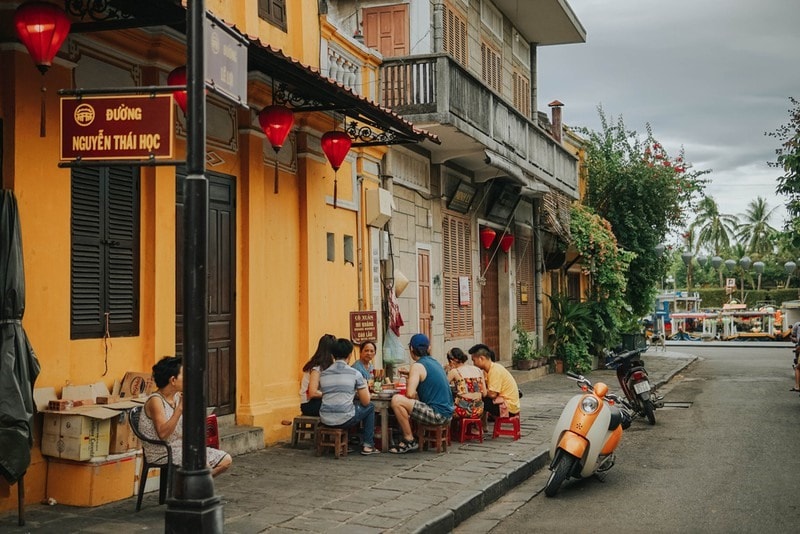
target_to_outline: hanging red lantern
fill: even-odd
[[[52,64],[54,58],[69,33],[71,24],[64,11],[51,3],[34,1],[23,4],[15,12],[14,20],[16,33],[21,42],[25,45],[38,70],[44,75]],[[40,137],[46,137],[46,102],[45,97],[46,89],[43,83],[41,90]]]
[[[483,248],[488,250],[491,246],[496,236],[496,232],[491,228],[487,227],[483,227],[480,231],[480,238]]]
[[[187,83],[186,66],[179,66],[170,72],[167,79],[167,84],[170,86],[182,86],[185,88]],[[177,90],[172,93],[176,102],[182,110],[185,115],[187,111],[187,102],[188,98],[186,89],[181,90]]]
[[[508,253],[512,246],[514,241],[514,236],[510,234],[504,234],[500,240],[500,246],[504,253]]]
[[[44,74],[52,64],[54,58],[69,33],[71,24],[63,9],[49,3],[34,1],[21,5],[16,11],[14,19],[17,36],[26,47],[40,72]]]
[[[282,147],[293,125],[294,119],[293,112],[284,106],[272,105],[264,108],[258,115],[259,124],[267,137],[276,155],[275,162],[274,189],[274,193],[278,194],[278,161],[277,154]]]
[[[337,205],[337,183],[336,172],[340,167],[350,148],[352,143],[347,133],[340,131],[330,131],[322,135],[321,142],[321,147],[335,172],[334,187],[334,209]]]

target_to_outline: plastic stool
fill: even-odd
[[[495,418],[492,439],[496,438],[499,436],[512,436],[514,441],[520,439],[520,419],[519,414],[511,417],[499,417]],[[512,429],[503,428],[503,426],[508,424],[512,425]]]
[[[420,446],[420,450],[425,450],[435,446],[437,452],[446,452],[448,444],[450,443],[450,421],[443,425],[429,425],[419,424],[417,438]]]
[[[206,421],[206,446],[218,449],[220,448],[219,433],[218,423],[216,414],[212,414],[207,416]]]
[[[348,431],[345,429],[329,427],[319,424],[317,428],[316,449],[316,456],[321,456],[324,448],[329,447],[333,448],[335,456],[337,459],[348,454]]]
[[[460,420],[460,436],[459,441],[462,443],[471,440],[479,440],[482,444],[483,438],[482,422],[480,418],[465,418]],[[469,430],[473,425],[477,433],[470,433]]]
[[[292,439],[291,445],[296,448],[300,439],[310,439],[315,445],[316,443],[317,428],[320,423],[320,418],[315,416],[299,416],[294,418],[293,422]]]

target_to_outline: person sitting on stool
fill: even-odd
[[[484,398],[484,405],[483,428],[487,429],[486,421],[487,414],[491,414],[495,419],[499,417],[511,417],[519,415],[520,409],[520,401],[518,385],[509,371],[501,364],[493,361],[493,351],[483,344],[477,344],[470,348],[468,352],[472,357],[473,364],[484,372],[486,379],[487,394]]]

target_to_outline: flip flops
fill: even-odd
[[[402,438],[399,443],[389,449],[389,452],[393,454],[403,454],[419,450],[419,444],[417,440],[413,439],[409,441]]]
[[[361,454],[366,456],[376,454],[380,454],[378,453],[382,452],[373,446],[373,447],[364,446],[361,451]]]

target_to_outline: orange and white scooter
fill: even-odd
[[[568,401],[555,427],[551,443],[551,473],[545,486],[545,494],[549,497],[555,496],[564,481],[570,478],[586,478],[596,473],[606,471],[614,465],[614,451],[620,441],[624,429],[630,425],[631,418],[622,398],[608,392],[607,384],[599,382],[593,386],[589,380],[579,374],[567,373],[569,377],[577,380],[578,386],[584,391]]]

